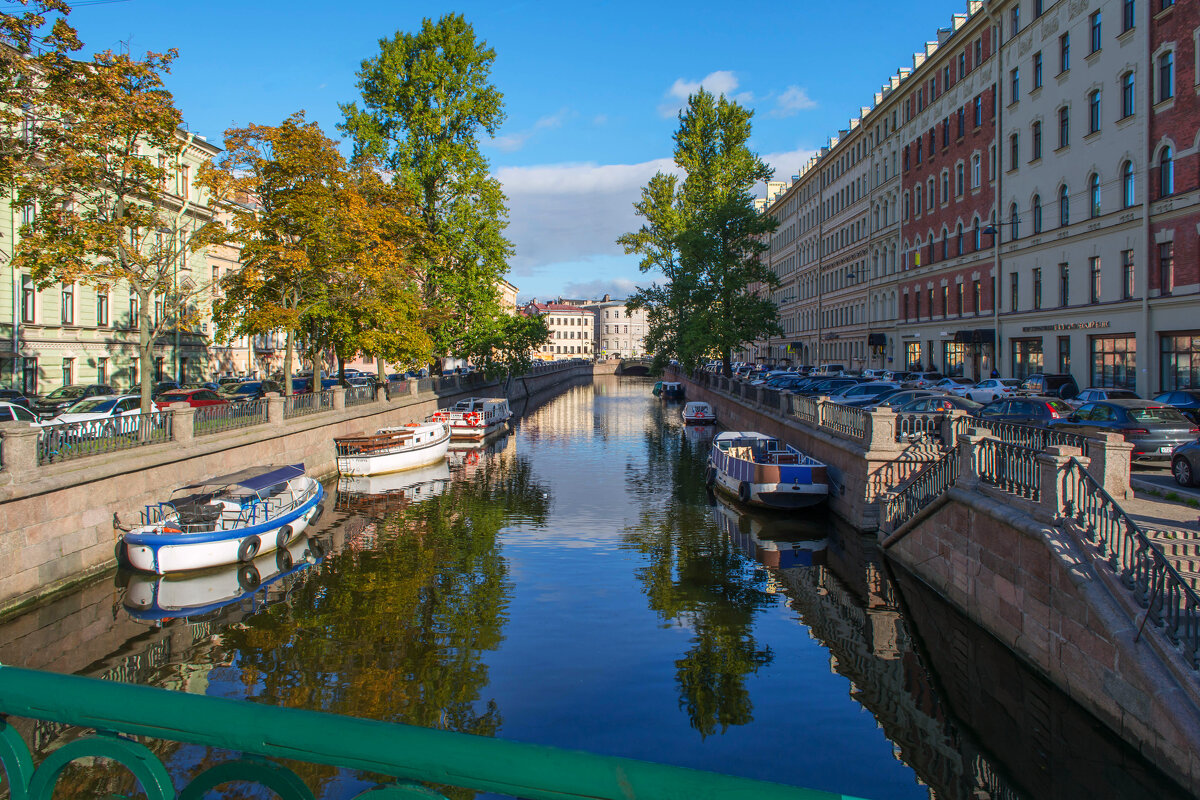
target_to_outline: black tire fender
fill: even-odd
[[[259,551],[261,546],[261,541],[257,535],[251,535],[242,541],[237,552],[237,557],[239,562],[247,562],[252,561]]]
[[[705,475],[705,486],[710,488],[716,483],[716,468],[711,466],[707,468]]]
[[[278,530],[276,537],[276,550],[285,550],[293,535],[293,528],[289,525],[285,525]]]
[[[256,566],[250,562],[239,567],[237,574],[238,585],[246,592],[254,592],[261,584],[261,576]]]
[[[278,549],[276,556],[276,566],[280,572],[284,572],[288,570],[293,566],[294,562],[292,555],[288,549]]]
[[[751,498],[751,489],[748,482],[743,481],[739,484],[738,493],[739,499],[744,503],[749,503]]]

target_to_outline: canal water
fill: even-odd
[[[447,466],[328,487],[331,497],[313,539],[239,569],[161,580],[123,573],[101,579],[32,612],[0,622],[0,661],[283,706],[313,709],[724,772],[870,798],[1010,798],[1183,797],[1169,782],[995,642],[909,577],[886,564],[874,541],[819,513],[801,518],[749,514],[706,491],[702,473],[712,431],[681,426],[678,405],[659,403],[646,380],[605,377],[527,408],[511,434],[480,451],[455,452]],[[301,764],[296,769],[321,798],[350,798],[370,785],[355,773]],[[194,746],[159,743],[153,745],[179,784],[223,754]],[[61,797],[123,787],[123,774],[96,768],[69,773]],[[77,733],[49,724],[28,724],[21,730],[42,756]]]

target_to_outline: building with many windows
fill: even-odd
[[[636,358],[645,355],[644,339],[646,332],[646,313],[644,309],[630,311],[626,309],[625,300],[612,300],[609,295],[605,295],[602,300],[586,303],[583,307],[593,312],[595,317],[594,343],[596,356],[604,358]]]
[[[547,343],[541,346],[535,356],[540,360],[563,360],[573,358],[593,358],[595,341],[593,334],[595,323],[595,313],[583,307],[563,302],[553,303],[540,303],[533,301],[523,307],[524,313],[539,315],[546,319],[550,332],[550,337]]]

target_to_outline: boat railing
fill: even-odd
[[[335,445],[338,456],[343,457],[369,455],[386,452],[396,447],[407,444],[414,435],[410,432],[396,431],[392,432],[356,437],[342,437],[335,440]]]
[[[196,407],[193,422],[194,435],[198,436],[236,429],[268,422],[268,402],[265,398],[226,404]]]
[[[130,449],[170,441],[173,437],[173,411],[156,411],[147,413],[127,413],[111,418],[78,422],[43,425],[38,432],[37,461],[39,466],[100,454]]]

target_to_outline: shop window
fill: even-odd
[[[1100,387],[1122,388],[1136,391],[1136,338],[1128,336],[1091,337],[1091,386]]]

